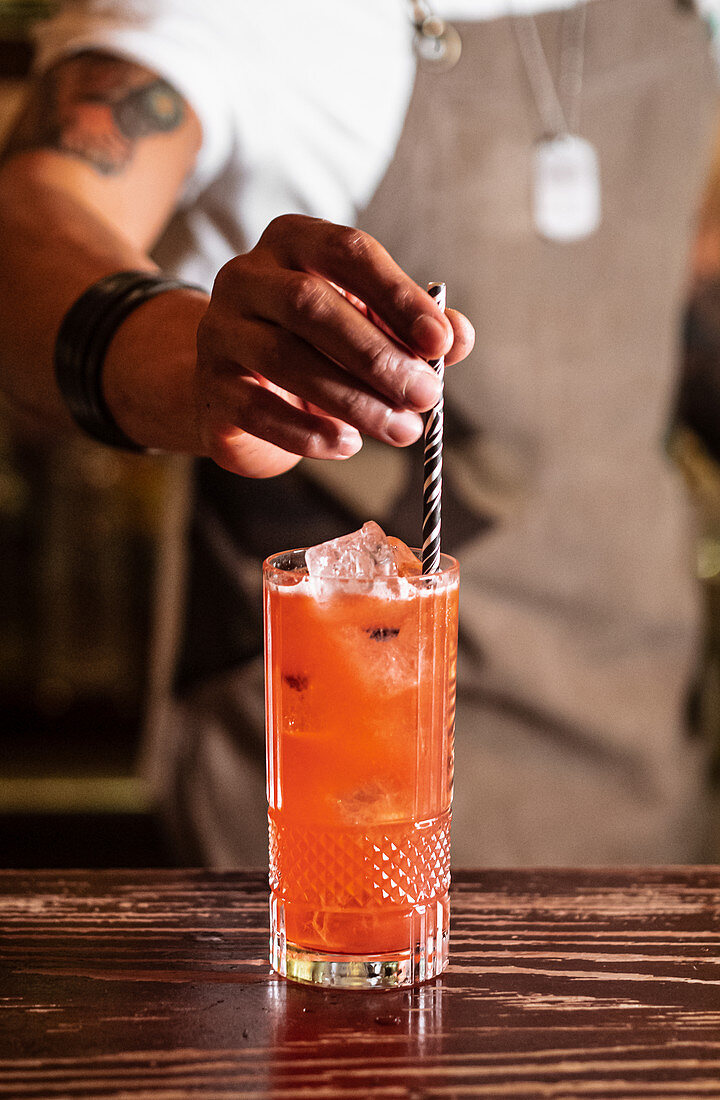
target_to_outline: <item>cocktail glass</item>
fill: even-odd
[[[449,923],[450,827],[452,796],[459,573],[457,561],[443,554],[439,573],[419,576],[419,566],[408,575],[375,579],[309,577],[303,549],[276,554],[263,563],[271,906],[270,962],[281,975],[305,983],[348,988],[387,988],[411,985],[440,974],[447,964]]]

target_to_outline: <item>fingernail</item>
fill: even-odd
[[[411,333],[413,344],[430,355],[440,354],[447,342],[447,331],[442,322],[426,314],[423,314],[413,322]]]
[[[397,444],[406,445],[415,441],[422,432],[422,421],[418,415],[409,411],[394,412],[389,416],[386,426],[386,434],[389,440]]]
[[[338,454],[342,457],[350,457],[358,452],[362,446],[362,437],[358,432],[351,428],[346,428],[340,433],[336,448]]]
[[[407,403],[414,405],[421,409],[427,409],[435,405],[440,398],[442,391],[442,384],[439,376],[429,369],[423,367],[415,370],[410,377],[405,388],[404,397]]]

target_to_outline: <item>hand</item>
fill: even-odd
[[[291,468],[302,457],[344,459],[360,450],[361,432],[399,447],[418,439],[423,427],[420,413],[433,407],[439,395],[439,379],[425,361],[445,355],[448,365],[467,356],[474,342],[473,328],[464,316],[450,309],[443,315],[428,294],[411,280],[377,241],[362,232],[304,216],[288,215],[273,220],[253,250],[232,260],[218,273],[209,305],[198,329],[195,399],[201,448],[222,467],[247,476],[271,476]]]

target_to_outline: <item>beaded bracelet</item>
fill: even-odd
[[[131,440],[116,422],[104,398],[102,378],[105,355],[116,330],[133,310],[160,293],[175,289],[202,289],[186,282],[138,271],[124,271],[105,276],[92,285],[73,303],[62,319],[56,340],[54,358],[55,374],[59,390],[75,422],[90,436],[103,444],[136,452],[145,452],[146,448]]]

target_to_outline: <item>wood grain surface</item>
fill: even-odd
[[[672,1098],[720,1097],[720,868],[672,868],[655,870],[464,872],[454,878],[450,969],[443,978],[408,992],[362,993],[323,991],[288,984],[272,974],[266,961],[268,930],[266,881],[262,875],[164,871],[0,873],[0,1097],[104,1097],[158,1100],[243,1097],[312,1098],[338,1097],[429,1098],[435,1097]]]

